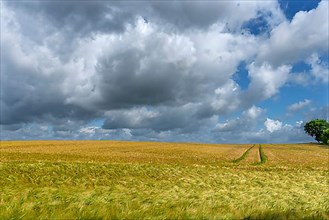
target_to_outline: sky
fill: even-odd
[[[72,1],[1,1],[1,41],[0,140],[75,139],[227,143],[289,143],[314,141],[302,131],[304,123],[315,118],[328,119],[329,42],[329,10],[328,1],[290,1],[284,0],[272,1]]]

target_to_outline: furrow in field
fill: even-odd
[[[249,152],[248,156],[242,161],[241,162],[241,163],[248,164],[258,163],[260,162],[259,151],[257,147],[253,147]]]
[[[261,144],[259,144],[259,152],[260,162],[261,164],[266,163],[267,159],[267,157],[264,152]]]
[[[252,147],[253,149],[255,145],[252,146],[245,151],[240,157],[232,161],[236,163],[241,161],[245,159],[247,157],[248,157],[249,154],[252,149]]]

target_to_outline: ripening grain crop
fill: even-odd
[[[266,163],[260,163],[259,144],[255,144],[248,154],[236,162],[252,145],[216,145],[184,143],[131,142],[107,141],[2,141],[0,148],[0,219],[244,219],[300,219],[304,218],[329,219],[328,181],[329,149],[320,145],[312,144],[277,145],[262,144],[262,150],[267,158]]]

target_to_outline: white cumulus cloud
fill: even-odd
[[[278,66],[306,59],[311,53],[326,53],[328,48],[329,41],[328,24],[329,26],[328,13],[328,1],[321,1],[318,6],[318,7],[307,12],[303,11],[296,13],[291,22],[287,21],[283,22],[271,31],[271,36],[269,40],[260,47],[258,58],[258,62],[262,63],[265,60],[274,66]]]
[[[268,117],[264,123],[265,126],[268,131],[272,133],[272,132],[280,130],[282,127],[282,122],[281,122],[277,120],[273,120],[269,118]]]
[[[316,80],[321,82],[324,83],[328,83],[329,79],[329,75],[328,62],[327,64],[321,61],[318,56],[317,54],[313,54],[307,59],[307,63],[311,66],[311,73],[315,78]]]
[[[300,110],[310,105],[311,101],[307,99],[303,100],[305,101],[300,101],[296,103],[292,104],[289,106],[288,107],[288,111],[291,112],[295,112]]]

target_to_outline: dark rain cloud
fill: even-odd
[[[201,120],[196,117],[195,113],[199,106],[191,104],[180,107],[166,107],[156,108],[152,110],[146,108],[142,108],[134,109],[131,111],[117,111],[109,112],[109,116],[104,123],[103,128],[106,129],[120,129],[124,128],[133,129],[146,129],[150,128],[154,131],[159,132],[165,131],[176,130],[180,132],[185,133],[195,132],[201,129],[201,127],[208,123],[212,123],[209,118]]]
[[[4,53],[2,57],[2,62],[6,65],[2,66],[1,77],[1,114],[0,123],[6,125],[33,122],[42,120],[50,115],[56,118],[70,118],[74,120],[79,119],[89,119],[96,116],[98,112],[92,112],[75,105],[65,103],[65,95],[61,89],[61,85],[65,76],[65,72],[48,75],[42,72],[35,66],[27,62],[24,57],[16,57],[19,55],[12,50],[13,48],[7,45],[3,45],[2,49]]]
[[[28,14],[34,14],[33,20],[44,20],[49,25],[53,26],[53,28],[59,31],[63,31],[75,37],[79,37],[92,34],[106,32],[124,32],[126,23],[133,23],[136,13],[133,11],[129,11],[125,7],[121,7],[120,3],[116,2],[96,1],[83,1],[79,2],[73,1],[37,1],[33,2],[19,1],[15,1],[6,3],[9,9],[14,9],[17,14],[18,20],[25,25],[24,18],[33,19]],[[47,28],[46,26],[41,28]],[[25,31],[29,31],[27,28]]]
[[[269,10],[271,7],[262,7],[259,3],[231,2],[210,2],[207,4],[200,2],[169,1],[163,2],[135,2],[105,1],[34,1],[32,2],[20,1],[8,2],[5,5],[22,15],[19,16],[20,22],[25,23],[24,19],[31,19],[23,14],[35,14],[34,19],[46,20],[57,29],[63,31],[70,32],[76,36],[80,36],[87,35],[99,32],[124,32],[126,24],[133,24],[136,16],[140,16],[144,17],[145,21],[158,22],[173,27],[177,27],[176,31],[194,28],[200,29],[205,29],[219,21],[224,21],[223,23],[232,29],[238,28],[246,21],[256,16],[257,12],[262,9]],[[233,13],[239,14],[239,16],[232,16]]]

